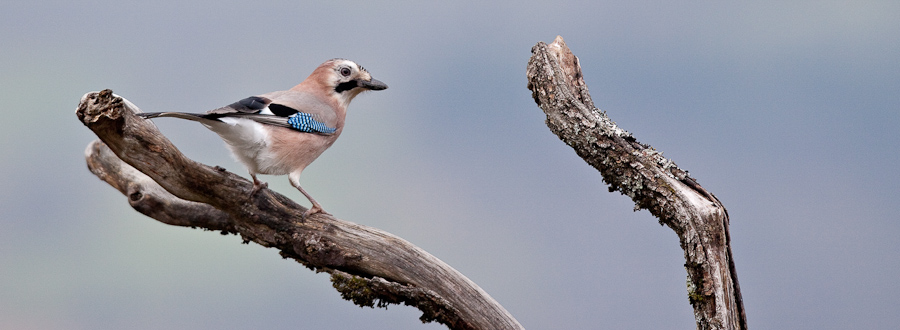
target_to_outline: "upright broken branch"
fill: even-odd
[[[423,312],[422,322],[437,321],[453,329],[522,329],[521,325],[498,303],[474,283],[453,268],[423,250],[400,238],[383,231],[321,214],[301,219],[305,209],[284,196],[266,189],[251,196],[252,183],[219,167],[211,167],[192,161],[179,152],[151,123],[136,116],[137,107],[107,90],[85,94],[76,111],[79,120],[101,139],[88,145],[86,156],[89,169],[99,177],[126,195],[131,206],[142,213],[167,224],[201,228],[240,235],[246,241],[278,249],[283,257],[293,259],[311,269],[330,273],[334,287],[347,299],[361,306],[383,306],[402,303],[417,307]]]
[[[534,100],[547,116],[547,127],[589,164],[598,170],[611,191],[617,190],[634,200],[636,209],[647,209],[662,223],[673,229],[679,237],[686,261],[685,265],[688,275],[688,299],[693,307],[698,329],[747,329],[746,320],[730,245],[728,214],[720,201],[672,162],[650,146],[640,143],[629,133],[621,129],[602,112],[595,107],[584,82],[578,58],[573,55],[560,36],[550,45],[540,42],[532,48],[532,55],[527,68],[528,88],[532,91]]]

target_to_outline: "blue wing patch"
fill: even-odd
[[[288,122],[291,126],[293,128],[300,131],[310,133],[333,134],[337,129],[329,127],[325,124],[314,119],[312,115],[307,113],[299,112],[288,117]]]

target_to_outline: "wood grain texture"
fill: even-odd
[[[647,209],[662,223],[674,230],[679,237],[686,261],[685,265],[688,275],[688,299],[693,307],[698,329],[747,329],[746,319],[730,245],[728,214],[721,202],[671,161],[653,148],[637,141],[631,134],[620,128],[603,112],[595,107],[583,78],[579,60],[566,45],[561,36],[551,44],[539,43],[532,48],[532,55],[527,67],[528,86],[536,103],[547,116],[546,125],[555,134],[589,164],[598,170],[611,191],[618,191],[635,201],[635,209]]]
[[[522,329],[521,325],[498,303],[473,282],[445,263],[401,238],[380,230],[320,214],[300,219],[306,209],[284,196],[265,188],[251,197],[252,182],[220,168],[207,166],[188,159],[149,122],[136,116],[137,107],[108,90],[85,94],[76,111],[77,118],[101,139],[91,143],[86,150],[86,158],[90,171],[124,194],[134,209],[163,223],[238,234],[246,241],[277,249],[283,257],[294,259],[314,271],[331,273],[334,287],[347,299],[361,306],[383,306],[402,303],[420,308],[423,322],[437,321],[453,329]]]

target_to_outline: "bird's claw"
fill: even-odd
[[[261,182],[263,183],[257,182],[255,182],[250,194],[251,198],[253,196],[260,191],[260,190],[265,189],[268,187],[268,183],[266,182]]]
[[[308,219],[309,216],[316,214],[331,215],[330,213],[326,212],[319,205],[315,205],[303,213],[302,218],[303,220]]]

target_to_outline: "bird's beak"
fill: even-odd
[[[383,90],[388,88],[388,86],[384,83],[376,79],[373,78],[368,81],[359,80],[358,83],[359,87],[362,87],[371,90]]]

